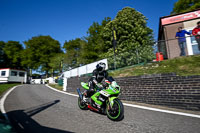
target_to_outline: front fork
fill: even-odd
[[[83,96],[79,88],[77,88],[77,91],[79,96],[81,100],[83,100]]]
[[[109,107],[108,105],[109,109],[108,107],[109,110],[112,109],[114,103],[114,99],[118,98],[116,97],[109,97],[108,99],[109,105],[108,103]]]

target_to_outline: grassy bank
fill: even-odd
[[[57,89],[62,91],[63,90],[63,86],[59,86],[58,84],[49,84],[49,86],[50,86]]]
[[[155,74],[168,73],[172,73],[172,72],[182,76],[195,75],[200,75],[200,55],[196,55],[192,56],[180,57],[173,59],[165,60],[161,62],[158,62],[145,65],[141,66],[135,66],[123,69],[116,70],[109,73],[109,75],[113,76],[114,77],[119,77],[136,76],[150,74]]]
[[[9,84],[0,84],[0,95],[1,95],[10,88],[14,87],[15,86],[21,84],[19,83],[11,83]]]

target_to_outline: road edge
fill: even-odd
[[[9,120],[4,107],[4,104],[7,97],[14,89],[20,86],[21,86],[23,85],[18,85],[16,86],[15,86],[11,88],[4,94],[3,95],[1,99],[0,100],[0,110],[1,112],[9,123]]]
[[[198,118],[200,118],[200,115],[190,114],[191,113],[186,113],[175,111],[173,111],[161,109],[149,107],[138,105],[126,103],[123,102],[123,105],[130,107],[133,107],[141,109],[153,111],[165,113],[179,115],[191,117]],[[65,94],[78,97],[78,95],[62,91],[54,88],[46,84],[45,86],[55,91]]]

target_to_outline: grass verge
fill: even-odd
[[[59,86],[58,84],[47,84],[50,86],[57,89],[62,91],[63,90],[63,86]]]
[[[13,87],[20,84],[21,83],[11,83],[7,84],[0,84],[0,94],[1,96],[4,92]]]
[[[137,76],[149,74],[154,74],[171,73],[175,73],[178,75],[183,76],[196,75],[200,75],[200,55],[193,55],[195,56],[178,57],[173,59],[165,60],[161,62],[157,62],[144,65],[140,66],[137,66],[129,67],[125,69],[121,69],[110,72],[109,75],[113,76],[114,77],[120,77]]]

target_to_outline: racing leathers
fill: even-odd
[[[87,96],[91,96],[94,92],[94,90],[95,86],[96,86],[101,89],[103,89],[103,88],[102,84],[99,84],[103,81],[104,77],[106,79],[108,79],[108,75],[107,71],[103,70],[104,71],[100,72],[96,69],[93,71],[93,75],[89,80],[89,84],[88,82],[89,88],[89,90],[87,92]]]

